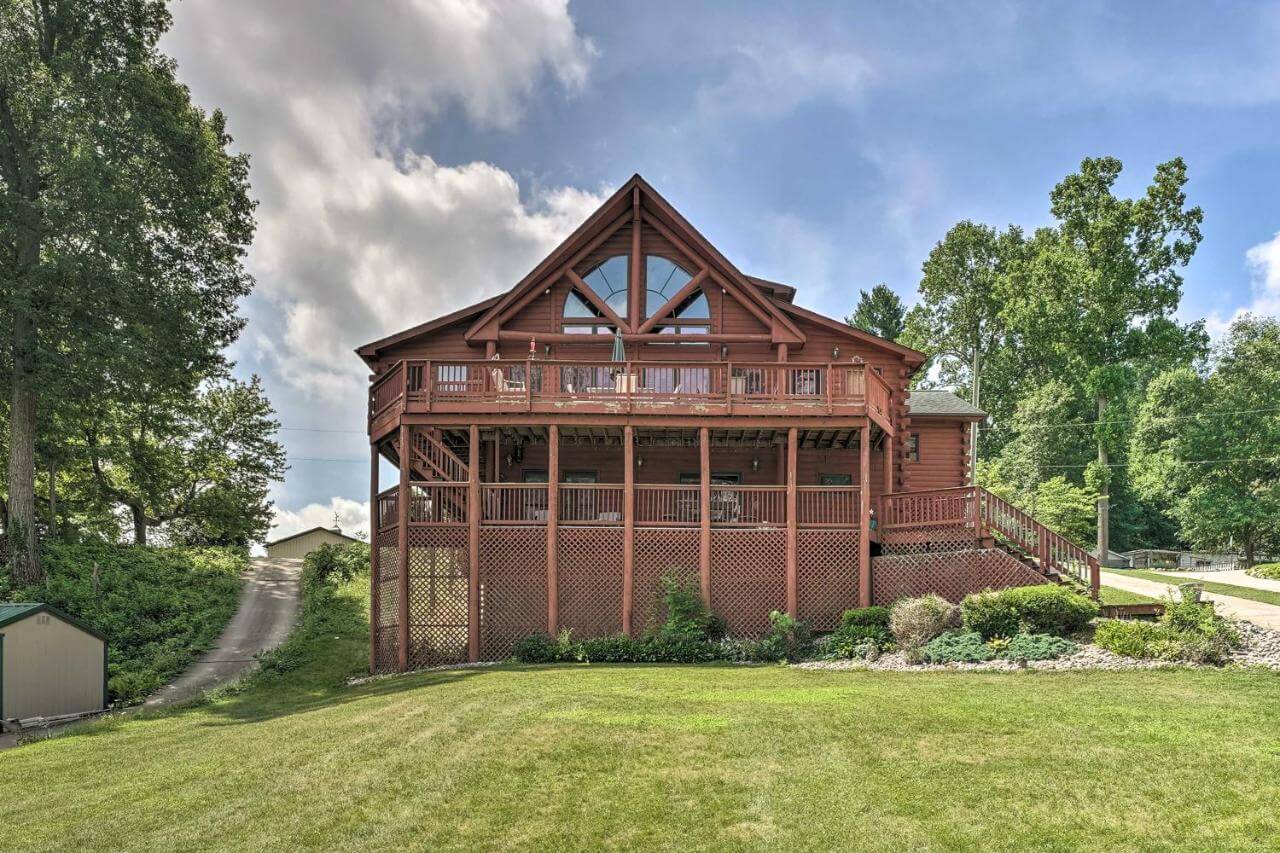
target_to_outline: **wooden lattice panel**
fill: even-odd
[[[558,549],[558,611],[559,629],[570,629],[575,637],[591,637],[615,634],[621,631],[623,564],[623,532],[620,528],[598,527],[564,527],[559,530]]]
[[[397,530],[392,528],[378,532],[377,541],[379,558],[378,613],[372,615],[372,619],[378,627],[374,635],[376,667],[379,671],[390,671],[398,668],[398,565]]]
[[[958,551],[881,556],[872,559],[872,597],[875,604],[887,605],[900,598],[934,593],[957,604],[967,595],[987,589],[999,589],[1045,583],[1045,578],[1007,553],[997,549],[967,549]]]
[[[515,641],[530,634],[547,632],[546,530],[541,527],[483,527],[480,536],[480,657],[485,660],[496,660],[508,657]]]
[[[886,555],[946,552],[976,548],[978,544],[972,527],[964,525],[946,525],[901,531],[887,532],[881,536],[881,550]]]
[[[762,635],[769,629],[768,615],[772,610],[786,611],[786,579],[785,532],[781,530],[721,530],[712,530],[711,579],[711,608],[725,619],[730,636],[750,637]]]
[[[633,633],[639,634],[660,624],[664,617],[660,592],[660,579],[667,570],[677,569],[697,578],[699,566],[699,530],[687,528],[637,528],[634,533],[633,584],[631,619]]]
[[[855,530],[802,530],[797,530],[797,615],[815,630],[828,631],[837,627],[843,611],[857,606],[859,565],[859,533]]]
[[[466,661],[468,633],[468,579],[469,567],[467,527],[459,525],[449,526],[411,527],[409,533],[409,664],[411,668]]]

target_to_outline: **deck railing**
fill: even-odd
[[[695,485],[635,484],[635,504],[636,524],[643,526],[697,526],[700,522],[700,487]]]
[[[370,391],[370,417],[373,421],[399,403],[429,408],[435,405],[488,405],[504,410],[531,410],[534,404],[599,403],[625,407],[629,411],[644,411],[665,405],[738,404],[752,406],[784,404],[825,411],[863,405],[882,419],[888,419],[891,394],[888,384],[864,363],[734,362],[678,361],[645,362],[597,360],[529,360],[408,360],[398,362],[372,383]]]
[[[1043,573],[1053,572],[1076,579],[1088,585],[1096,597],[1100,582],[1099,562],[1088,551],[1048,528],[1023,511],[984,489],[968,486],[949,489],[891,494],[881,497],[878,525],[881,535],[942,526],[965,525],[973,529],[976,537],[992,536],[1037,560]]]
[[[798,524],[807,527],[839,527],[858,526],[860,519],[860,489],[856,487],[799,486],[797,490],[797,512]]]
[[[485,483],[481,485],[482,495],[482,520],[484,524],[501,525],[537,525],[547,523],[547,485],[539,483]]]
[[[623,484],[584,484],[562,483],[559,488],[559,521],[568,524],[604,525],[621,525],[623,521]]]

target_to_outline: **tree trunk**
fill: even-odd
[[[1100,423],[1099,424],[1097,443],[1097,458],[1101,472],[1101,479],[1097,504],[1097,542],[1098,560],[1105,566],[1109,553],[1109,478],[1108,455]],[[1107,405],[1107,399],[1101,397],[1097,399],[1097,409],[1098,421],[1101,422]]]
[[[1253,568],[1255,556],[1254,549],[1254,541],[1252,535],[1244,539],[1244,560],[1245,564],[1244,569],[1247,570]]]
[[[981,380],[980,376],[981,360],[979,349],[975,346],[973,353],[972,364],[971,391],[972,403],[975,408],[980,408]],[[979,431],[976,423],[970,431],[970,478],[973,485],[977,485],[977,475]]]
[[[27,307],[16,307],[13,312],[12,347],[13,368],[11,388],[10,435],[8,484],[9,495],[8,544],[11,577],[16,584],[27,585],[39,583],[44,579],[39,558],[35,503],[35,449],[37,393],[35,383],[37,326],[33,315]]]
[[[134,525],[135,544],[141,546],[147,545],[147,522],[145,512],[142,508],[134,506],[130,508],[133,519]]]
[[[48,532],[51,539],[56,540],[58,536],[57,505],[57,468],[56,461],[51,459],[49,465],[49,513]]]

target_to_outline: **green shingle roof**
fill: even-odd
[[[7,624],[18,619],[25,615],[30,611],[34,611],[39,609],[44,605],[37,603],[0,602],[0,626]]]

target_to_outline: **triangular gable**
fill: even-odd
[[[522,280],[479,317],[466,332],[468,342],[497,341],[501,327],[552,286],[564,279],[611,323],[617,323],[629,334],[649,334],[676,305],[669,302],[659,314],[647,319],[634,310],[624,321],[604,305],[581,278],[580,266],[604,245],[629,237],[634,241],[632,254],[639,254],[641,231],[654,230],[693,266],[694,281],[682,288],[685,298],[698,288],[720,288],[756,318],[774,343],[804,343],[803,331],[773,301],[767,298],[639,175],[634,175],[576,230]],[[633,266],[631,284],[634,291],[638,282],[638,270]],[[632,297],[639,301],[643,294]]]

